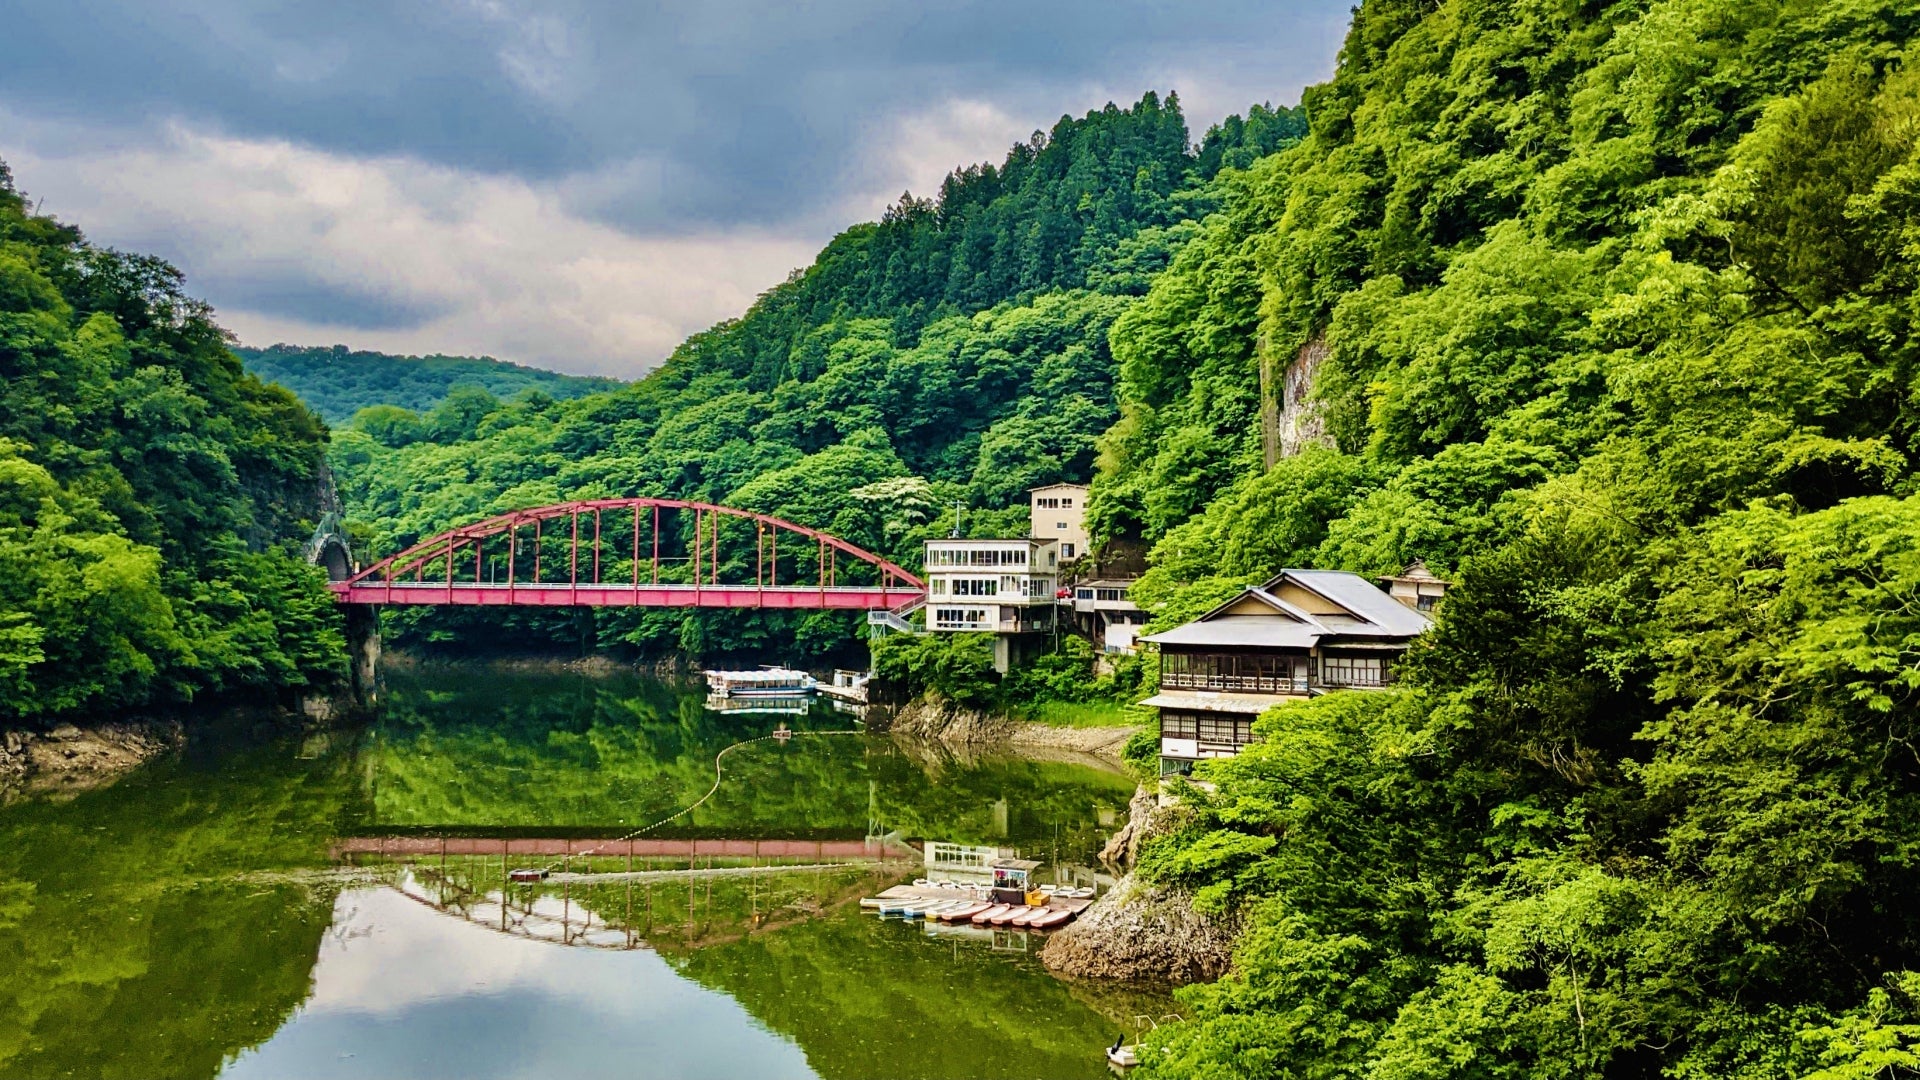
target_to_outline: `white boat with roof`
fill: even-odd
[[[817,687],[817,681],[806,672],[774,666],[765,666],[752,670],[708,670],[704,672],[711,692],[716,696],[736,698],[751,697],[776,697],[789,698],[811,694]]]

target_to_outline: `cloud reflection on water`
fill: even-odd
[[[436,913],[388,888],[345,891],[336,901],[334,926],[323,940],[314,970],[313,992],[302,1009],[265,1044],[240,1056],[221,1075],[234,1078],[502,1078],[631,1076],[690,1079],[814,1077],[800,1048],[766,1029],[729,997],[700,987],[676,974],[656,952],[569,948],[499,935],[467,922]]]

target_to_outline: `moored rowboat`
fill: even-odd
[[[971,916],[970,921],[976,925],[984,925],[1004,913],[1009,913],[1013,910],[1010,905],[996,904]]]
[[[963,919],[968,919],[977,914],[988,909],[991,905],[985,902],[975,901],[970,901],[961,906],[941,913],[938,917],[944,922],[957,922]]]
[[[1028,922],[1027,926],[1032,929],[1045,929],[1060,926],[1073,919],[1076,913],[1070,909],[1050,909]]]

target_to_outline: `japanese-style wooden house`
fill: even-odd
[[[1253,719],[1274,705],[1337,690],[1382,688],[1393,683],[1395,663],[1414,639],[1431,625],[1429,616],[1413,604],[1403,603],[1361,576],[1343,571],[1290,569],[1228,601],[1193,622],[1141,640],[1159,647],[1160,692],[1141,703],[1158,708],[1161,722],[1161,773],[1189,772],[1196,761],[1231,756],[1253,740]]]

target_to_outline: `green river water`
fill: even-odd
[[[695,689],[648,678],[427,668],[391,672],[383,717],[369,729],[308,738],[203,726],[184,751],[77,798],[20,801],[0,812],[0,1077],[1046,1077],[1104,1076],[1102,1049],[1139,1014],[1166,1012],[1166,997],[1153,989],[1059,980],[1040,967],[1033,934],[946,932],[860,912],[857,898],[916,875],[912,867],[815,869],[732,877],[509,887],[501,857],[332,856],[351,837],[613,837],[672,813],[709,789],[717,751],[782,723],[821,732],[853,726],[824,705],[805,716],[716,715]],[[750,745],[728,755],[726,778],[709,803],[648,837],[847,840],[880,835],[1010,847],[1044,862],[1039,879],[1083,879],[1134,788],[1122,773],[1087,762],[968,758],[875,736],[822,734]]]

